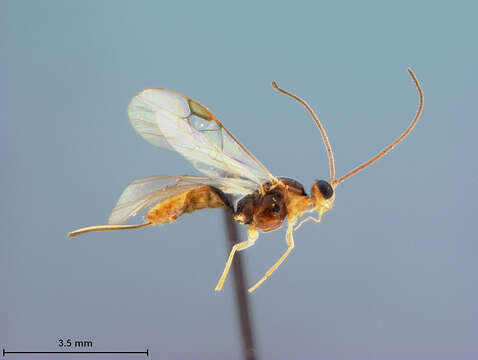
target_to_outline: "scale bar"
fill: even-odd
[[[7,351],[3,348],[3,356],[5,357],[6,354],[141,354],[149,356],[149,349],[146,349],[146,351]]]

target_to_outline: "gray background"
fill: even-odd
[[[274,174],[297,178],[309,189],[314,178],[328,178],[327,158],[314,123],[297,103],[271,90],[271,80],[307,99],[323,121],[335,150],[338,177],[374,154],[403,131],[417,109],[418,95],[406,70],[411,65],[425,88],[425,112],[414,132],[387,157],[338,187],[334,210],[326,214],[321,225],[309,223],[295,234],[296,248],[277,273],[251,296],[259,357],[263,359],[472,359],[478,357],[478,247],[475,233],[478,175],[476,156],[478,67],[476,8],[471,2],[410,1],[300,2],[69,1],[1,1],[1,169],[0,288],[0,346],[10,350],[57,350],[59,337],[94,341],[94,350],[150,350],[152,359],[241,359],[241,349],[230,280],[221,294],[212,291],[227,259],[220,210],[207,210],[185,217],[168,226],[124,232],[96,233],[68,240],[65,233],[81,226],[103,224],[124,187],[133,179],[152,175],[197,173],[180,155],[153,147],[134,133],[124,114],[128,101],[138,90],[150,86],[171,88],[208,105],[225,124]],[[256,245],[246,251],[247,283],[252,285],[285,250],[284,229],[262,235]]]

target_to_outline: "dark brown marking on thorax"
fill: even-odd
[[[258,190],[253,193],[242,198],[237,204],[237,208],[233,219],[243,224],[252,225],[264,232],[271,231],[279,228],[288,214],[287,206],[288,202],[287,198],[294,195],[308,198],[303,186],[298,181],[288,178],[279,178],[282,183],[274,184],[267,182],[263,184],[264,194],[261,194]]]

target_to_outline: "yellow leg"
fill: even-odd
[[[317,219],[312,216],[310,216],[304,219],[295,227],[294,231],[298,230],[304,223],[310,220],[312,220],[317,223],[320,223],[322,217],[322,213],[320,212]]]
[[[223,272],[221,276],[215,289],[215,291],[221,291],[227,276],[234,257],[236,251],[240,251],[245,249],[253,245],[258,237],[258,232],[254,227],[250,227],[248,231],[248,240],[243,242],[237,243],[233,246],[231,250]]]
[[[294,242],[292,234],[293,230],[294,223],[290,223],[288,227],[286,236],[286,240],[288,247],[284,254],[281,257],[265,274],[255,285],[248,289],[249,292],[253,292],[258,287],[274,272],[287,257],[294,247]]]

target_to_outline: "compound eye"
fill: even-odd
[[[318,189],[324,198],[324,199],[328,199],[332,197],[334,193],[334,191],[331,185],[327,181],[323,180],[320,180],[316,181]]]

